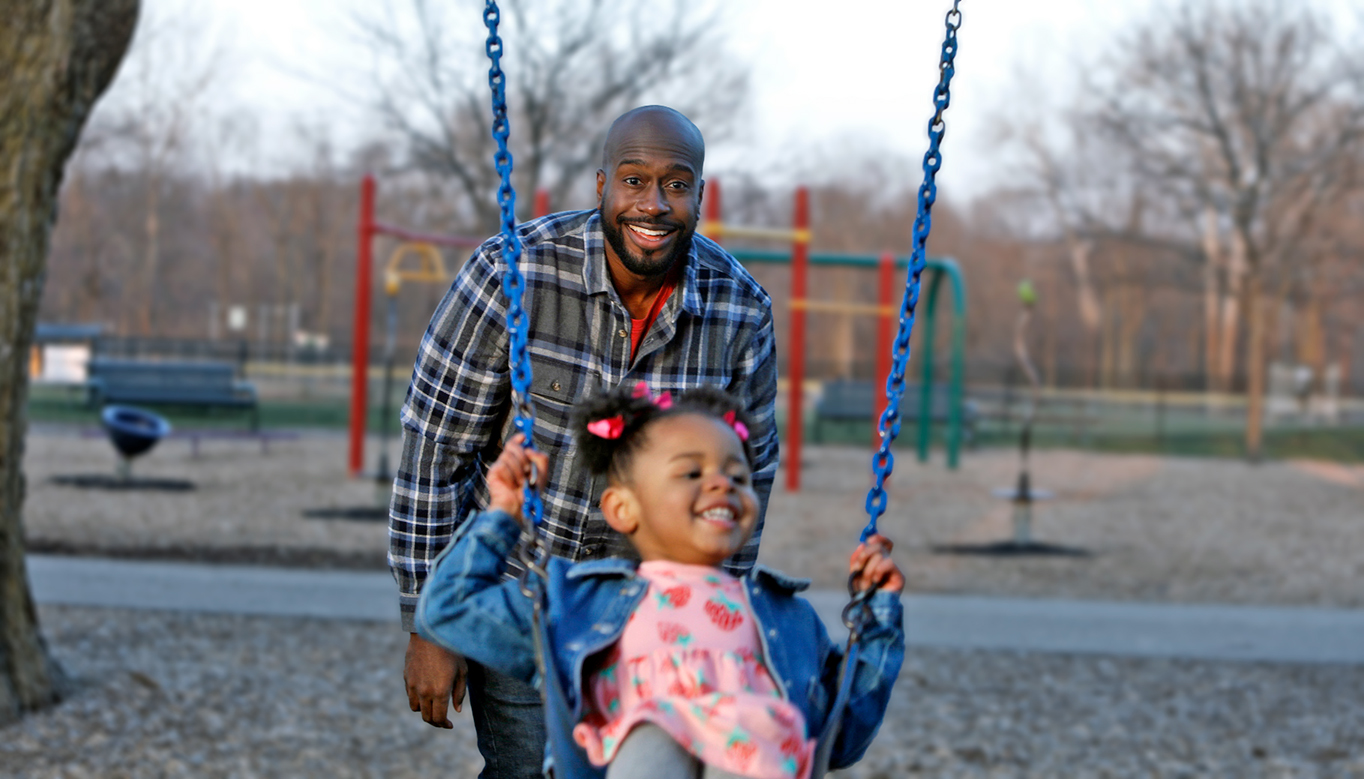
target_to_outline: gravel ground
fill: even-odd
[[[45,606],[40,609],[46,638],[79,685],[67,702],[0,731],[0,776],[426,776],[474,777],[479,761],[466,715],[453,732],[430,729],[406,709],[400,678],[404,637],[388,625]],[[1090,558],[980,558],[934,554],[933,545],[1007,539],[1010,508],[989,492],[1014,482],[1017,458],[1004,451],[969,454],[958,473],[900,458],[882,531],[892,536],[914,591],[1183,602],[1364,606],[1364,469],[1317,463],[1274,463],[1254,467],[1232,462],[1046,452],[1033,457],[1034,483],[1058,493],[1037,509],[1035,537],[1088,549]],[[921,649],[910,654],[882,734],[864,762],[845,774],[861,779],[919,776],[1364,777],[1364,667],[1224,663]],[[343,477],[344,439],[320,434],[274,444],[269,455],[241,441],[205,442],[199,459],[190,459],[186,442],[168,441],[135,467],[139,476],[192,479],[198,488],[190,493],[98,492],[53,485],[53,474],[112,472],[115,460],[104,441],[41,430],[28,438],[26,531],[32,547],[59,551],[359,567],[382,566],[383,524],[302,518],[303,509],[373,505],[373,484]],[[868,456],[854,449],[807,448],[804,489],[798,496],[775,490],[762,560],[828,587],[842,587],[845,559],[863,522]]]
[[[1035,538],[1087,549],[1088,558],[989,558],[935,554],[934,545],[1002,540],[1011,536],[1010,506],[990,491],[1015,483],[1018,457],[1008,450],[989,450],[965,456],[960,471],[947,471],[939,459],[921,465],[907,453],[900,455],[881,531],[896,540],[913,591],[1130,600],[1364,607],[1364,469],[1309,462],[1250,465],[1238,462],[1048,451],[1033,454],[1033,484],[1056,492],[1056,498],[1035,507]],[[106,441],[59,432],[31,434],[24,462],[30,483],[25,518],[30,549],[95,554],[383,568],[387,534],[383,523],[304,518],[305,509],[376,506],[375,483],[345,478],[345,438],[334,434],[311,434],[272,444],[269,455],[245,441],[206,441],[194,460],[185,441],[167,441],[135,465],[136,476],[194,481],[192,492],[117,492],[78,489],[51,483],[56,474],[113,473],[117,460]],[[761,560],[768,565],[815,580],[816,587],[845,587],[846,558],[866,520],[863,508],[869,479],[869,455],[855,448],[808,447],[801,493],[787,493],[781,473],[770,504]]]
[[[402,636],[382,624],[43,606],[41,617],[57,654],[82,687],[67,703],[0,731],[0,775],[31,777],[443,777],[474,779],[480,763],[467,714],[457,717],[454,731],[429,729],[406,709],[401,691]],[[916,777],[1364,777],[1364,667],[1219,663],[933,650],[911,652],[880,735],[865,760],[841,776],[859,779]]]

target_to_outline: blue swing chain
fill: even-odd
[[[869,520],[860,537],[863,543],[877,531],[877,520],[886,511],[887,497],[884,485],[893,470],[894,460],[891,445],[901,429],[899,406],[904,393],[905,376],[910,355],[910,342],[920,290],[920,279],[926,264],[926,243],[931,227],[931,210],[937,198],[936,175],[942,164],[940,148],[946,129],[944,114],[950,103],[950,83],[954,73],[954,59],[958,50],[957,35],[962,19],[958,0],[954,0],[953,7],[946,15],[946,38],[941,49],[940,80],[934,92],[935,112],[927,127],[930,143],[923,162],[924,178],[918,193],[918,211],[913,232],[913,251],[908,282],[900,311],[898,332],[893,347],[893,367],[886,384],[887,405],[879,420],[880,447],[871,460],[876,479],[867,496],[866,505]]]
[[[928,124],[929,146],[923,161],[924,179],[918,192],[918,210],[913,231],[913,249],[909,275],[899,317],[899,326],[893,348],[892,369],[886,383],[887,405],[878,422],[880,446],[871,459],[876,481],[868,493],[865,507],[870,518],[859,539],[864,543],[877,532],[877,522],[886,510],[888,499],[884,483],[893,471],[894,457],[890,447],[901,429],[899,408],[904,392],[905,377],[910,356],[910,343],[919,295],[921,275],[926,265],[926,243],[931,227],[931,210],[937,198],[936,175],[941,167],[940,146],[946,131],[944,114],[950,103],[950,83],[954,73],[954,60],[958,50],[957,33],[962,21],[958,0],[954,0],[952,9],[946,14],[946,37],[941,50],[940,79],[934,93],[935,112]],[[869,602],[877,587],[855,590],[856,573],[848,578],[850,601],[842,611],[842,621],[849,630],[848,646],[850,651],[857,641],[863,626],[873,620]]]
[[[508,147],[510,128],[506,99],[506,77],[500,66],[504,45],[498,33],[500,11],[495,0],[485,0],[484,22],[489,31],[485,47],[490,64],[488,80],[492,97],[492,134],[497,144],[494,160],[500,179],[498,194],[501,216],[502,255],[507,267],[502,279],[503,290],[508,299],[507,326],[510,340],[509,357],[511,376],[514,430],[524,435],[526,448],[533,449],[534,410],[529,398],[532,374],[527,345],[529,317],[523,306],[525,279],[519,268],[523,247],[516,231],[515,203],[516,194],[512,184],[513,159]],[[538,489],[538,474],[533,474],[525,488],[523,511],[530,528],[530,543],[524,548],[522,559],[526,569],[541,573],[549,551],[540,544],[539,531],[543,509]]]
[[[918,211],[913,232],[914,244],[909,279],[902,303],[896,340],[893,346],[893,366],[886,385],[888,403],[877,424],[881,445],[871,460],[876,482],[867,495],[866,508],[870,520],[860,535],[863,542],[877,532],[876,524],[888,505],[884,484],[893,471],[894,457],[890,447],[900,431],[899,405],[903,395],[921,276],[926,263],[926,243],[931,227],[931,210],[937,199],[936,175],[942,166],[940,148],[946,129],[944,114],[950,103],[950,87],[957,50],[957,32],[961,24],[960,0],[954,0],[953,7],[946,15],[946,38],[941,50],[940,79],[934,94],[935,112],[928,125],[930,144],[923,161],[924,179],[918,194]],[[525,436],[527,448],[533,448],[534,411],[529,399],[531,371],[527,348],[528,316],[522,304],[525,280],[519,269],[522,246],[515,229],[515,192],[511,180],[513,162],[508,143],[510,129],[506,101],[506,78],[499,64],[504,48],[497,30],[501,15],[495,0],[485,0],[484,22],[489,31],[485,49],[491,64],[488,79],[492,95],[492,133],[498,147],[493,159],[501,180],[498,196],[501,213],[501,233],[504,242],[503,255],[507,268],[502,281],[509,302],[507,311],[515,429]],[[534,478],[526,485],[523,511],[532,529],[531,562],[542,563],[548,551],[539,548],[537,537],[543,509]]]

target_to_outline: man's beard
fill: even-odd
[[[624,267],[630,272],[638,276],[649,277],[661,275],[669,271],[678,260],[689,255],[695,228],[679,227],[676,239],[671,249],[665,254],[651,259],[639,253],[627,242],[624,230],[619,223],[606,218],[599,209],[604,236]],[[661,223],[669,227],[676,226],[676,223]],[[636,220],[634,223],[643,225],[648,223]]]

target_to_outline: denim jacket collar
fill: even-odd
[[[637,571],[637,562],[622,558],[603,558],[579,563],[566,570],[566,579],[573,580],[591,578],[611,578],[633,576]]]
[[[621,558],[605,558],[576,564],[567,570],[566,575],[567,580],[577,580],[591,578],[609,578],[628,577],[636,574],[638,565],[635,561]],[[786,594],[798,593],[808,589],[811,584],[811,579],[789,576],[777,570],[759,564],[754,566],[752,572],[744,577],[759,580]]]
[[[803,591],[809,588],[811,584],[811,580],[807,578],[792,577],[773,569],[757,563],[747,578],[762,580],[787,594],[791,594]]]

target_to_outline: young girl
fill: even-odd
[[[875,620],[863,632],[850,698],[836,730],[828,727],[841,657],[811,605],[794,594],[808,585],[760,567],[738,579],[718,567],[745,544],[757,524],[757,498],[751,486],[751,457],[743,415],[733,400],[719,390],[694,389],[676,398],[652,396],[642,384],[583,403],[574,422],[578,453],[592,474],[608,478],[600,503],[606,522],[629,539],[642,562],[611,559],[572,564],[556,558],[550,561],[547,612],[553,655],[546,659],[562,681],[574,721],[572,738],[583,751],[576,768],[558,765],[558,779],[576,779],[579,773],[598,777],[807,779],[821,733],[836,732],[829,765],[838,768],[860,760],[881,721],[904,654],[899,595],[904,580],[889,555],[891,542],[877,535],[853,551],[850,566],[859,588],[880,585],[870,603]],[[416,610],[421,635],[471,659],[528,681],[536,677],[530,600],[501,575],[518,538],[523,485],[533,466],[546,473],[545,455],[525,450],[517,435],[487,472],[491,502],[438,557]]]

